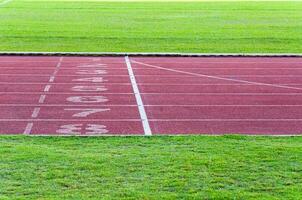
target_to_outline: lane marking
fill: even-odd
[[[235,77],[233,76],[239,77],[258,78],[264,78],[262,77],[269,78],[301,78],[302,76],[302,75],[259,75],[234,75],[220,74],[214,76],[227,77]],[[0,76],[6,76],[19,77],[17,76],[26,77],[49,77],[49,75],[39,74],[1,74],[0,72]],[[154,75],[156,75],[156,77],[160,77],[177,78],[182,78],[191,77],[192,75],[183,76],[177,75],[158,75],[155,74],[151,75],[136,75],[136,77],[150,77],[154,78]],[[90,75],[58,75],[55,77],[86,77],[88,78],[92,76]],[[127,77],[130,75],[101,75],[105,78],[112,77]],[[187,72],[185,73],[189,73],[191,72]],[[166,69],[168,68],[163,68]]]
[[[198,92],[192,93],[194,92],[185,92],[187,93],[181,92],[163,92],[159,93],[153,92],[142,92],[139,94],[152,95],[239,95],[237,96],[244,95],[251,95],[268,96],[281,95],[286,96],[286,95],[290,96],[295,95],[302,95],[302,91],[301,93],[286,93],[288,92],[280,93],[238,93],[231,92],[229,93],[218,92],[216,93]],[[78,92],[74,93],[70,92],[50,92],[49,91],[48,96],[60,94],[67,95],[88,95],[86,94],[93,95],[98,95],[101,93],[89,92],[84,93],[82,92]],[[43,92],[0,92],[0,94],[5,95],[9,94],[24,95],[29,94],[38,95],[42,93]],[[102,95],[133,95],[133,93],[112,93],[102,92]]]
[[[295,104],[287,105],[283,104],[279,105],[274,105],[270,104],[266,105],[253,104],[249,104],[243,105],[245,104],[240,105],[234,104],[226,104],[228,105],[222,104],[212,104],[214,105],[208,104],[201,105],[199,104],[164,104],[154,105],[151,104],[147,105],[143,105],[146,107],[194,107],[301,107],[302,105],[302,104]],[[44,104],[40,105],[36,104],[0,104],[1,107],[16,107],[14,106],[23,107],[29,107],[27,106],[36,107],[38,106],[43,107],[87,107],[87,105],[82,105],[62,104]],[[123,105],[117,104],[107,104],[106,107],[137,107],[137,104],[132,104],[126,105],[128,104]],[[104,107],[104,105],[97,105],[89,104],[89,107]]]
[[[174,69],[179,69],[200,70],[218,69],[219,70],[259,70],[269,69],[288,70],[301,70],[302,68],[300,67],[258,67],[253,68],[251,67],[238,68],[236,67],[224,67],[226,68],[220,67],[205,67],[202,66],[198,67],[174,67]],[[0,69],[17,70],[15,71],[22,70],[29,70],[25,68],[12,66],[8,67],[1,67],[0,65]],[[37,67],[33,69],[36,70],[50,70],[54,68],[49,67],[45,67],[41,68]],[[111,69],[116,70],[122,71],[126,68],[114,67],[112,68],[110,68]],[[65,67],[61,70],[66,70],[66,71],[70,70],[72,71],[76,68],[67,68]],[[92,68],[98,69],[110,69],[108,67],[94,67]],[[131,69],[142,70],[142,68],[140,67],[131,67],[133,68]],[[83,68],[85,67],[75,66],[78,68]]]
[[[12,61],[10,57],[9,60],[0,60],[0,63],[18,63],[18,62],[22,63],[26,62],[25,63],[29,62],[27,63],[31,63],[33,62],[32,58],[31,60],[14,60]],[[80,64],[85,64],[90,61],[79,61],[71,60],[67,60],[63,62],[66,62],[64,63],[73,64],[77,64],[82,65]],[[50,61],[46,60],[41,60],[40,58],[36,58],[39,60],[35,60],[34,63],[46,63],[55,64],[58,62],[55,60]],[[120,64],[124,64],[124,60],[123,62],[112,62],[102,63],[107,65],[110,64],[114,64],[118,65]],[[13,56],[16,57],[20,57],[18,56]],[[3,57],[5,56],[0,56]],[[289,61],[288,63],[290,63]],[[296,63],[295,61],[294,63]]]
[[[125,62],[127,66],[128,71],[130,80],[132,85],[133,91],[134,92],[138,108],[142,122],[144,133],[147,136],[151,136],[152,134],[152,132],[149,124],[147,115],[145,111],[144,106],[140,93],[138,86],[136,82],[135,76],[132,69],[130,61],[128,56],[125,56]]]
[[[54,78],[58,71],[61,65],[63,58],[64,57],[60,57],[59,61],[56,66],[55,69],[55,70],[50,78],[49,82],[55,81],[54,80]],[[35,107],[32,113],[31,118],[37,118],[40,112],[41,107]],[[28,123],[25,129],[24,134],[28,134],[27,135],[31,134],[31,131],[33,126],[33,122],[29,122],[31,123]],[[38,102],[38,103],[43,104],[45,101],[46,96],[45,94],[41,94],[39,99]],[[49,92],[51,85],[49,84],[45,86],[44,91],[45,92]],[[32,121],[34,120],[32,119],[31,119]]]
[[[34,122],[108,122],[137,122],[141,123],[141,119],[97,119],[99,118],[91,119],[55,119],[40,119],[36,118],[38,119],[0,119],[0,122],[31,122],[27,124],[30,124]],[[32,126],[29,128],[32,128],[33,124]],[[29,133],[31,132],[29,131],[28,131]]]
[[[50,83],[54,82],[55,77],[53,76],[51,76],[49,80]]]
[[[48,81],[44,82],[0,82],[0,84],[17,85],[22,85],[26,84],[31,85],[44,85],[48,83],[50,81],[46,82]],[[109,83],[107,82],[105,83],[105,82],[101,84],[103,85],[131,85],[131,83]],[[76,83],[69,83],[71,82],[65,83],[67,82],[63,82],[61,83],[51,83],[51,85],[73,85]],[[90,84],[87,84],[87,86],[90,85],[98,85],[101,83],[95,83],[91,82]]]
[[[280,63],[285,64],[289,64],[287,63],[294,64],[292,63],[298,64],[302,64],[302,61],[228,61],[222,60],[224,61],[195,61],[193,62],[194,64],[203,63],[207,64],[212,63],[216,64],[235,63],[239,63],[241,64],[246,63],[267,64],[265,63],[271,64],[275,63],[278,64]],[[172,62],[174,61],[168,61],[162,62],[162,60],[154,61],[150,62],[153,63],[175,64],[181,63],[183,64],[192,64],[192,61],[189,61],[193,58],[187,57],[182,57],[185,59],[190,60],[186,62],[184,61],[178,61]],[[33,63],[32,59],[24,60],[16,60],[12,61],[11,59],[7,60],[1,60],[0,63],[8,63],[12,62],[14,63],[19,62],[23,63],[26,62]],[[71,60],[67,60],[64,62],[73,64],[75,63],[80,65],[81,64],[85,64],[90,61],[89,60],[85,60],[75,61],[75,59]],[[42,63],[46,62],[53,63],[57,63],[57,61],[53,60],[44,60],[38,59],[33,62],[38,63]],[[104,63],[104,60],[102,60],[102,63],[107,65],[112,64],[124,64],[124,61],[118,62],[120,61],[112,61]],[[286,59],[290,59],[301,60],[301,58],[297,57],[295,58],[284,58]],[[263,56],[262,58],[260,57],[255,59],[262,60],[263,60]],[[199,59],[203,57],[201,57],[196,57],[192,59]],[[242,57],[238,59],[247,59],[243,57]],[[217,58],[213,58],[216,60],[217,60]],[[222,58],[218,58],[219,59],[224,59]],[[205,59],[205,57],[202,58]],[[174,57],[169,57],[172,58]],[[275,59],[277,58],[272,58]]]
[[[165,85],[172,86],[217,86],[248,86],[253,84],[243,83],[231,83],[227,84],[223,83],[191,83],[193,84],[187,83],[182,84],[174,83],[164,83]],[[44,85],[48,83],[49,82],[0,82],[0,86],[1,84],[12,85]],[[131,83],[110,83],[106,82],[101,84],[105,86],[110,85],[118,85],[131,86]],[[137,83],[137,85],[156,86],[161,86],[164,84],[162,83]],[[282,85],[286,86],[295,85],[302,85],[302,83],[287,83],[289,84],[283,83],[270,83],[273,84]],[[76,83],[51,83],[51,85],[73,85]],[[96,86],[97,86],[101,83],[91,83],[83,86],[91,86],[89,85]],[[82,85],[84,84],[82,83],[81,83]]]
[[[43,104],[45,100],[46,96],[47,95],[41,95],[38,102],[39,103]]]
[[[242,86],[248,86],[253,84],[243,83],[198,83],[186,83],[180,84],[182,83],[175,83],[171,82],[173,83],[164,83],[165,85],[172,86],[182,86],[180,85],[187,86],[192,86],[190,85],[197,86]],[[0,82],[0,84],[13,85],[21,85],[19,86],[28,85],[44,85],[49,82]],[[103,83],[101,84],[105,86],[112,85],[117,85],[128,86],[132,84],[130,83]],[[150,83],[146,82],[148,83],[138,83],[137,85],[156,86],[161,86],[164,84],[162,83]],[[76,83],[67,83],[63,82],[61,83],[51,83],[51,85],[65,85],[70,86],[68,85],[73,85]],[[289,84],[283,83],[273,83],[271,84],[290,85],[302,85],[302,83],[287,83]],[[86,86],[91,86],[89,85],[96,86],[97,86],[101,83],[93,83],[89,84],[86,84]]]
[[[39,114],[40,110],[40,107],[36,107],[36,109],[35,107],[31,116],[33,118],[37,118]]]
[[[300,61],[289,62],[285,61],[286,62],[274,61],[275,62],[270,61],[264,62],[266,61],[219,61],[221,62],[213,61],[202,61],[194,62],[190,61],[186,62],[182,61],[172,62],[173,61],[166,62],[158,61],[154,61],[150,63],[155,63],[155,64],[159,63],[168,64],[179,64],[177,63],[186,64],[197,64],[202,63],[209,64],[213,63],[214,64],[222,64],[224,65],[226,63],[238,63],[242,64],[247,63],[264,64],[268,63],[269,64],[277,63],[275,64],[284,63],[284,64],[291,63],[302,64],[302,61],[298,62]],[[193,59],[191,58],[187,58],[188,60]],[[258,59],[262,59],[264,58],[260,58]],[[217,58],[214,58],[214,59],[218,59]],[[201,58],[200,56],[199,60]],[[218,58],[219,59],[221,59],[222,58]],[[242,59],[241,57],[240,59]],[[295,59],[297,59],[296,57]]]
[[[49,92],[49,91],[51,87],[51,85],[46,85],[44,89],[44,92]]]
[[[88,95],[86,94],[93,95],[98,95],[101,93],[89,92],[85,92],[87,93],[82,92],[78,92],[74,91],[76,92],[48,92],[47,95],[53,95],[58,94],[71,95],[69,94],[76,95],[74,94],[81,95]],[[19,95],[32,94],[42,94],[42,92],[0,92],[0,94],[6,95],[4,94],[15,94]],[[133,92],[131,93],[132,92],[126,93],[112,93],[102,92],[102,94],[111,95],[130,95],[132,94],[133,96]]]
[[[34,122],[84,122],[118,122],[116,121],[125,122],[141,122],[141,119],[0,119],[0,122],[26,122],[30,121],[31,123],[27,123],[30,124]],[[149,119],[149,121],[154,121],[154,122],[158,121],[169,122],[171,121],[188,122],[196,121],[201,122],[212,122],[210,121],[219,122],[225,122],[244,121],[242,122],[251,121],[257,121],[261,122],[265,121],[272,122],[276,122],[283,121],[288,122],[292,121],[297,122],[302,122],[302,119],[268,119],[258,119],[254,118],[256,119]],[[28,125],[27,127],[26,131],[28,129]]]
[[[287,86],[281,85],[272,84],[264,83],[249,81],[242,80],[238,79],[226,78],[217,76],[209,75],[202,74],[189,72],[178,70],[171,69],[148,64],[142,62],[138,62],[133,60],[131,60],[135,63],[143,65],[149,67],[163,70],[170,71],[178,73],[190,75],[200,77],[204,77],[213,79],[229,81],[236,82],[247,83],[255,85],[266,86],[280,88],[287,89],[302,90],[302,88],[294,87]]]
[[[28,135],[32,134],[31,133],[32,128],[33,126],[33,122],[29,122],[31,123],[28,123],[23,133],[23,134]]]

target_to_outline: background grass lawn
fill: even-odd
[[[253,199],[302,199],[302,137],[254,137],[232,136],[215,137],[201,136],[179,137],[95,137],[88,138],[70,137],[23,137],[1,136],[0,141],[0,199],[124,199]]]
[[[0,8],[0,51],[53,51],[108,52],[184,52],[211,53],[220,52],[229,53],[254,52],[258,53],[265,52],[302,53],[302,2],[249,2],[245,1],[223,2],[201,2],[197,1],[191,2],[186,1],[166,2],[149,2],[143,1],[131,2],[127,1],[121,2],[80,1],[14,0]]]

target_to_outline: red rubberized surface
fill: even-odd
[[[145,135],[146,129],[142,122],[148,121],[152,134],[244,134],[267,135],[285,135],[302,134],[302,58],[284,58],[226,57],[216,58],[148,57],[130,57],[130,63],[140,92],[135,94],[131,81],[126,62],[124,57],[59,57],[9,56],[0,56],[0,134],[57,135]],[[139,113],[143,107],[148,120]],[[144,105],[138,105],[137,100],[138,95],[142,100]]]

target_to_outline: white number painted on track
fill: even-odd
[[[106,102],[109,100],[106,97],[102,96],[72,96],[67,98],[67,101],[75,103],[101,103]]]
[[[107,80],[102,77],[91,77],[87,78],[82,78],[71,80],[74,82],[91,82],[98,83],[105,82],[109,81]]]
[[[70,89],[73,91],[79,92],[83,91],[87,92],[91,92],[95,91],[96,92],[101,92],[109,90],[104,86],[75,86]]]
[[[88,124],[85,126],[82,124],[69,124],[65,125],[62,125],[56,132],[56,133],[63,134],[71,134],[76,135],[81,134],[82,131],[84,131],[84,134],[103,134],[108,133],[108,129],[107,131],[106,126],[97,124]]]
[[[88,75],[98,75],[103,74],[101,75],[107,74],[107,71],[105,70],[79,70],[75,73],[77,74]]]
[[[87,130],[86,134],[104,134],[110,132],[105,128],[107,127],[103,125],[91,124],[87,124],[86,130]]]
[[[78,113],[72,115],[72,117],[86,117],[92,114],[103,112],[110,111],[109,107],[108,109],[88,109],[82,108],[84,109],[78,108],[80,109],[65,109],[63,110],[72,111],[82,111]]]
[[[69,124],[67,125],[63,125],[60,127],[61,128],[57,130],[56,133],[65,134],[80,134],[82,124]]]
[[[86,64],[77,66],[79,68],[104,68],[108,66],[105,64]]]

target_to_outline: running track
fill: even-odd
[[[54,135],[134,135],[183,134],[252,134],[275,135],[290,135],[302,133],[302,58],[290,58],[222,57],[218,58],[160,57],[38,57],[13,56],[0,56],[0,134]]]

